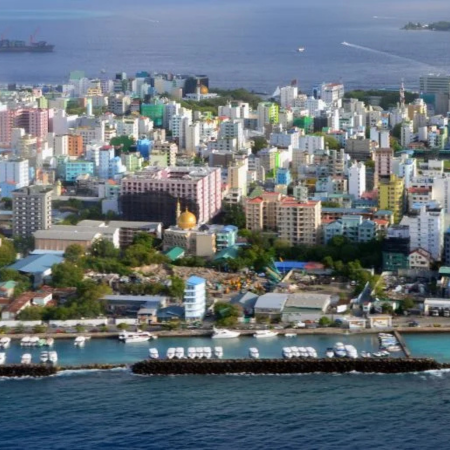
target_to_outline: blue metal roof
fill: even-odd
[[[275,267],[281,272],[288,272],[293,269],[304,269],[307,263],[306,262],[290,261],[286,261],[282,262],[275,262]]]
[[[192,285],[198,285],[205,284],[206,280],[203,278],[195,276],[191,276],[187,281],[187,284]]]
[[[41,254],[37,255],[31,255],[18,261],[8,268],[23,272],[30,273],[40,273],[44,272],[50,268],[55,264],[59,264],[63,262],[64,258],[61,256],[53,254]]]

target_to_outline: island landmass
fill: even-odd
[[[427,24],[423,24],[419,22],[409,22],[401,29],[404,30],[419,30],[442,31],[450,31],[450,22],[446,21],[438,21],[440,22],[435,22]]]

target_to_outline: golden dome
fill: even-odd
[[[200,93],[203,95],[208,94],[209,92],[209,90],[207,86],[201,85],[200,89]]]
[[[186,211],[181,214],[178,218],[177,223],[178,227],[184,230],[186,230],[194,228],[197,224],[196,217],[193,213],[189,212],[187,208],[186,207]]]

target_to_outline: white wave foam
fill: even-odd
[[[99,368],[89,369],[79,369],[81,370],[73,369],[63,370],[58,372],[55,376],[64,376],[79,375],[100,372],[126,372],[131,370],[127,367],[116,367],[118,368],[103,369]]]

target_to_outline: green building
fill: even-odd
[[[151,104],[141,103],[141,115],[148,117],[154,122],[155,127],[163,127],[164,108],[164,104]]]
[[[294,119],[293,124],[296,127],[300,128],[304,130],[306,134],[310,133],[314,131],[314,118],[309,116],[302,116],[304,117],[299,117]]]

